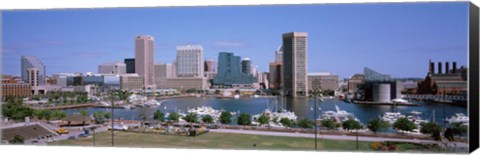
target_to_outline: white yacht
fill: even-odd
[[[468,123],[469,121],[469,117],[464,115],[463,113],[457,113],[450,118],[446,119],[447,122],[452,123]]]
[[[392,124],[396,121],[397,121],[398,118],[405,118],[406,116],[401,114],[400,112],[385,112],[383,116],[381,116],[381,118],[382,120],[387,122],[391,124]]]
[[[342,122],[343,122],[349,119],[353,119],[357,121],[359,121],[353,114],[348,112],[344,110],[339,109],[339,107],[335,105],[336,111],[327,111],[323,112],[321,118],[319,119],[331,119],[338,120]]]
[[[236,94],[238,95],[234,95],[234,99],[239,99],[240,97],[240,95]]]

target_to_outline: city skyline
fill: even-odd
[[[259,66],[260,70],[268,72],[268,63],[275,61],[275,51],[281,43],[281,34],[294,31],[303,31],[309,33],[308,72],[332,72],[343,78],[351,76],[356,73],[361,73],[364,67],[372,68],[380,72],[390,74],[394,77],[424,77],[428,69],[426,65],[430,59],[434,61],[456,61],[459,67],[467,64],[467,31],[462,27],[467,27],[467,6],[460,2],[455,3],[413,4],[309,5],[269,6],[194,7],[125,9],[65,10],[30,11],[3,11],[4,23],[3,74],[19,75],[20,65],[18,61],[21,55],[38,57],[47,66],[47,75],[62,72],[80,72],[95,71],[98,65],[134,57],[134,43],[132,39],[135,35],[148,34],[156,38],[154,64],[171,63],[175,58],[175,47],[184,44],[198,44],[204,46],[205,59],[217,59],[219,52],[232,52],[239,56],[251,58],[253,63]],[[160,20],[156,22],[147,22],[138,27],[138,24],[152,18],[133,19],[140,14]],[[282,24],[282,17],[291,17],[292,23]],[[232,32],[232,27],[237,28],[239,32]],[[92,63],[79,65],[87,60]],[[93,31],[95,35],[84,31]],[[31,24],[38,25],[31,29]],[[130,30],[134,26],[139,29]],[[218,15],[221,11],[225,15]],[[321,20],[307,20],[317,18]],[[251,20],[252,22],[240,23]]]

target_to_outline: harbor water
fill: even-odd
[[[324,99],[323,102],[317,99],[317,116],[314,115],[314,106],[315,100],[306,98],[251,98],[229,99],[205,98],[199,98],[193,97],[191,98],[182,98],[159,100],[162,106],[152,107],[137,107],[133,109],[114,109],[114,115],[115,119],[134,120],[140,120],[140,115],[144,114],[149,117],[146,119],[151,120],[155,111],[159,110],[165,113],[177,112],[186,113],[188,109],[203,106],[208,106],[214,109],[240,113],[245,113],[253,115],[264,112],[267,108],[274,111],[288,110],[293,112],[297,115],[299,119],[306,118],[311,119],[318,118],[322,112],[329,111],[335,111],[337,106],[342,110],[352,113],[363,123],[367,123],[369,119],[377,118],[387,112],[399,112],[407,115],[413,110],[421,112],[420,117],[430,121],[434,120],[441,125],[443,125],[445,118],[449,118],[456,113],[463,113],[467,115],[467,107],[438,103],[432,103],[420,101],[410,101],[419,104],[419,106],[402,106],[380,105],[365,105],[349,103],[336,99]],[[91,107],[89,108],[66,109],[67,114],[78,113],[83,110],[87,110],[91,114],[98,111],[111,112],[111,108],[99,108]]]

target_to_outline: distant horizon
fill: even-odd
[[[164,63],[172,63],[176,54],[175,47],[187,44],[204,46],[204,60],[212,59],[218,61],[218,52],[232,52],[243,58],[247,57],[264,72],[269,72],[269,63],[275,61],[275,51],[281,44],[281,34],[289,32],[308,32],[308,73],[327,72],[338,75],[343,79],[362,72],[365,66],[384,74],[389,74],[394,78],[423,78],[427,73],[429,60],[436,62],[457,62],[457,66],[467,66],[468,40],[468,2],[433,2],[431,3],[392,3],[370,4],[329,4],[295,5],[230,6],[137,8],[95,9],[35,10],[2,11],[3,43],[2,51],[3,57],[2,65],[4,74],[13,75],[20,75],[20,59],[21,55],[38,57],[46,66],[47,76],[58,73],[97,72],[98,65],[106,63],[121,62],[126,58],[134,58],[134,39],[136,35],[147,34],[155,37],[155,64]]]

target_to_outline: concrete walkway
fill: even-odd
[[[223,133],[247,134],[256,135],[273,136],[294,137],[311,138],[315,138],[315,134],[303,133],[281,132],[253,131],[255,130],[245,130],[223,129],[211,129],[210,132]],[[360,141],[377,142],[389,141],[398,142],[409,142],[425,144],[437,144],[441,146],[445,146],[445,143],[443,142],[436,141],[432,140],[410,139],[389,138],[379,137],[370,137],[358,136],[358,140]],[[355,141],[357,137],[356,136],[338,135],[324,135],[318,134],[317,137],[319,139],[342,140],[346,140]],[[467,148],[468,150],[468,143],[456,142],[449,142],[447,147],[463,148]]]

